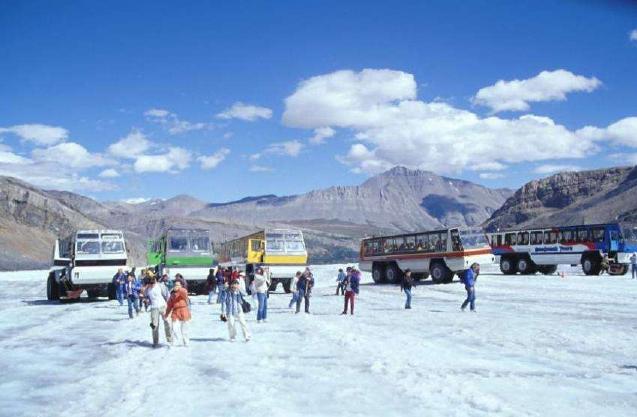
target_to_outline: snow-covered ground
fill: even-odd
[[[477,313],[458,311],[465,294],[460,284],[418,286],[411,311],[402,310],[404,300],[397,286],[363,284],[354,316],[341,316],[342,298],[333,294],[336,266],[318,266],[314,268],[318,283],[312,302],[312,315],[293,315],[287,307],[288,295],[271,294],[268,324],[256,324],[253,312],[248,319],[253,341],[229,344],[225,324],[219,321],[219,307],[206,305],[206,296],[194,297],[191,347],[151,349],[147,313],[129,321],[126,308],[113,301],[55,304],[45,301],[45,272],[0,273],[0,415],[5,416],[390,416],[634,416],[637,409],[637,280],[624,277],[584,277],[575,269],[566,268],[568,276],[510,276],[482,273],[477,286]]]

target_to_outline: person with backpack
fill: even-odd
[[[345,290],[343,284],[347,275],[343,271],[343,269],[339,269],[338,274],[336,281],[337,281],[336,293],[335,295],[339,296],[339,292],[340,290],[342,296],[343,295]],[[347,271],[351,270],[350,266],[349,268],[348,266]]]
[[[188,346],[189,342],[188,329],[188,324],[191,319],[191,315],[189,307],[189,299],[187,291],[182,285],[179,280],[176,280],[172,291],[167,303],[166,316],[171,318],[173,332],[172,337],[175,342],[179,340],[183,341],[184,346]]]
[[[251,337],[248,329],[243,310],[243,304],[244,302],[243,295],[240,290],[240,284],[238,280],[233,280],[229,288],[223,292],[221,303],[221,320],[226,322],[228,327],[230,342],[234,342],[237,334],[236,324],[239,323],[246,342],[248,342]]]
[[[411,309],[411,304],[412,296],[411,292],[414,284],[414,281],[411,275],[411,270],[407,268],[404,272],[400,287],[402,292],[404,292],[406,296],[405,309]]]
[[[473,263],[470,268],[465,271],[462,276],[462,282],[464,283],[466,292],[467,292],[467,297],[460,307],[463,312],[468,305],[470,305],[470,310],[475,312],[475,285],[480,269],[480,265],[477,263]]]
[[[345,288],[344,307],[343,311],[340,315],[346,315],[348,308],[348,301],[350,305],[350,315],[354,315],[354,311],[355,297],[359,292],[360,276],[360,272],[353,268],[350,271],[350,272],[345,281]]]
[[[168,290],[164,284],[156,280],[155,275],[149,278],[149,283],[146,288],[145,295],[149,302],[151,319],[150,326],[152,330],[153,348],[158,347],[159,341],[159,318],[162,318],[167,343],[172,346],[172,331],[170,323],[165,313],[167,306],[166,301],[169,297]]]
[[[209,269],[209,273],[206,280],[207,281],[208,299],[207,303],[212,305],[212,298],[216,290],[216,279],[214,269]]]
[[[267,305],[268,299],[267,295],[270,284],[270,279],[268,275],[264,274],[263,268],[258,268],[254,275],[254,279],[253,281],[258,303],[257,316],[257,323],[265,322],[267,319]]]

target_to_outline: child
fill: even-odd
[[[245,319],[242,307],[243,300],[243,296],[240,291],[240,284],[238,280],[233,280],[231,283],[230,288],[223,293],[221,303],[221,319],[227,322],[229,333],[229,341],[234,342],[237,334],[236,323],[238,321],[240,325],[246,342],[250,341],[250,336]]]

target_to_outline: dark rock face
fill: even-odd
[[[637,174],[635,168],[623,168],[622,167],[589,171],[559,173],[546,178],[529,182],[516,191],[484,224],[488,230],[503,229],[520,226],[544,226],[608,222],[615,221],[622,218],[630,219],[637,207],[637,196],[634,188],[637,182]]]

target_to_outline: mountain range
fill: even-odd
[[[0,177],[0,254],[0,269],[49,268],[54,239],[80,228],[109,228],[125,230],[134,265],[144,265],[147,239],[158,236],[166,227],[188,227],[209,229],[216,243],[250,233],[262,227],[295,227],[304,231],[311,262],[315,263],[356,260],[360,238],[371,235],[430,229],[447,225],[462,226],[484,226],[490,229],[527,225],[607,221],[617,219],[629,222],[635,222],[637,207],[633,189],[637,184],[637,168],[613,168],[601,170],[557,174],[547,178],[531,181],[516,191],[505,189],[491,189],[468,181],[439,176],[430,172],[396,167],[355,186],[337,186],[292,196],[263,195],[222,203],[208,203],[188,195],[181,195],[165,200],[156,199],[136,204],[121,202],[102,202],[71,192],[40,189],[13,177]]]

